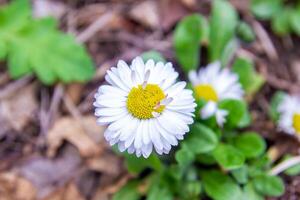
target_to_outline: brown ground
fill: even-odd
[[[5,63],[0,63],[0,195],[0,200],[13,200],[18,199],[31,200],[37,197],[47,200],[81,200],[85,199],[100,200],[106,200],[130,178],[123,166],[121,158],[113,154],[102,137],[103,128],[97,126],[93,117],[93,110],[92,105],[94,92],[103,81],[104,72],[119,59],[129,60],[145,51],[154,49],[159,51],[169,60],[175,62],[172,47],[172,35],[176,22],[185,15],[198,11],[206,15],[210,12],[210,0],[163,0],[159,1],[117,0],[108,1],[102,0],[66,0],[64,1],[48,1],[49,5],[56,8],[49,11],[60,19],[62,29],[76,35],[78,41],[85,43],[94,60],[97,70],[97,74],[92,81],[84,85],[72,84],[65,86],[58,84],[52,87],[43,86],[34,77],[26,77],[15,81],[10,79],[5,69]],[[299,50],[300,39],[295,36],[280,38],[273,35],[267,22],[256,21],[251,15],[248,8],[247,1],[232,0],[241,17],[252,25],[257,35],[257,41],[251,44],[243,44],[241,49],[236,53],[254,59],[258,70],[266,77],[267,82],[260,92],[250,101],[254,119],[253,128],[267,138],[268,143],[276,152],[274,157],[278,157],[286,152],[297,153],[299,144],[295,139],[279,133],[267,115],[268,103],[275,90],[284,90],[295,93],[300,91],[300,48]],[[276,199],[287,200],[295,200],[300,198],[300,176],[298,177],[284,177],[287,189],[285,195]]]

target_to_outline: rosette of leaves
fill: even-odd
[[[204,197],[215,200],[262,200],[267,196],[280,196],[284,191],[284,185],[280,177],[269,175],[272,164],[266,154],[266,145],[265,141],[258,133],[249,131],[243,132],[239,128],[246,128],[251,121],[251,119],[246,102],[239,100],[226,99],[220,102],[220,107],[229,111],[226,122],[223,128],[218,127],[215,121],[211,120],[202,120],[196,117],[194,124],[190,126],[190,131],[185,137],[176,150],[169,155],[161,156],[153,154],[147,159],[141,158],[137,158],[133,155],[123,154],[125,158],[125,163],[130,173],[137,177],[124,186],[121,190],[114,195],[113,200],[139,200],[143,199],[152,200],[160,199],[169,200],[177,199],[186,200],[198,200]],[[242,59],[238,59],[237,63],[246,61],[247,65],[236,65],[235,69],[239,75],[243,86],[245,90],[253,91],[255,87],[251,84],[255,76],[253,65],[250,61]],[[161,60],[164,60],[161,54],[152,51],[141,55],[146,58],[151,57]],[[253,74],[249,77],[242,73]],[[198,107],[201,107],[201,102],[198,102]],[[241,69],[240,66],[247,66]]]
[[[91,60],[84,47],[76,42],[73,36],[65,34],[58,30],[56,20],[53,18],[34,19],[31,15],[31,8],[28,0],[16,0],[9,4],[0,8],[0,59],[7,61],[8,69],[10,76],[14,78],[19,78],[25,75],[34,73],[39,79],[42,82],[49,85],[59,81],[66,83],[76,81],[83,82],[91,79],[94,73],[94,68]]]
[[[272,29],[277,35],[281,36],[285,36],[290,34],[293,33],[297,34],[299,37],[300,33],[300,5],[298,1],[294,1],[297,3],[290,2],[285,4],[285,0],[251,0],[251,10],[255,17],[261,20],[269,20],[271,23]]]
[[[223,66],[226,66],[231,60],[241,41],[251,42],[255,39],[255,35],[250,25],[245,22],[239,20],[237,12],[233,6],[228,2],[224,0],[214,0],[212,4],[212,10],[210,16],[207,18],[199,14],[195,14],[187,16],[180,21],[175,28],[174,35],[173,44],[177,60],[185,73],[187,73],[191,70],[196,70],[199,66],[201,55],[201,48],[207,48],[209,61],[208,59],[207,63],[213,62],[217,60],[221,61]]]

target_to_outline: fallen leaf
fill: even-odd
[[[86,160],[87,167],[92,170],[108,174],[111,176],[113,176],[117,177],[122,171],[122,160],[114,154],[106,152],[107,153],[104,153],[99,156],[94,157]]]
[[[78,175],[80,169],[81,159],[79,154],[77,150],[71,145],[67,145],[62,151],[61,155],[54,159],[45,158],[40,156],[35,156],[23,162],[18,168],[19,173],[28,180],[34,185],[37,190],[37,195],[39,199],[47,196],[59,187],[63,186],[71,180],[74,176]]]
[[[162,0],[164,1],[159,1],[160,5],[159,5],[161,16],[160,21],[161,19],[161,24],[163,29],[166,31],[170,30],[180,19],[188,13],[188,12],[179,0]]]
[[[64,187],[54,191],[54,192],[42,200],[83,200],[85,199],[80,193],[78,190],[78,189],[74,183],[69,183]]]
[[[38,109],[38,105],[35,94],[35,89],[36,87],[34,83],[25,87],[21,90],[8,97],[1,100],[0,103],[0,136],[6,132],[10,130],[14,130],[20,132],[33,120]]]
[[[57,120],[54,124],[53,128],[49,131],[47,135],[48,151],[48,155],[52,157],[56,154],[57,150],[62,144],[64,140],[68,141],[75,146],[83,157],[87,157],[98,154],[102,149],[98,143],[102,140],[103,136],[104,127],[101,127],[96,124],[96,119],[92,116],[83,116],[81,122],[73,118],[69,117],[63,117]]]
[[[36,190],[32,183],[30,182],[26,179],[18,175],[14,172],[5,172],[0,174],[0,186],[1,184],[0,191],[0,199],[3,200],[35,200],[36,198]]]
[[[133,19],[145,26],[153,29],[158,27],[160,23],[160,19],[159,12],[157,4],[157,2],[150,0],[146,1],[145,1],[138,4],[131,9],[129,13],[129,16]]]
[[[82,93],[83,89],[83,85],[79,83],[72,83],[68,85],[67,85],[66,89],[66,93],[70,99],[75,104],[73,105],[77,105],[79,103]]]

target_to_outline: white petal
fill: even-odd
[[[207,119],[214,115],[217,109],[217,106],[215,102],[211,101],[210,101],[208,102],[207,102],[205,106],[202,108],[200,112],[202,120],[203,119]]]

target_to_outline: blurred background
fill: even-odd
[[[181,78],[185,78],[176,58],[173,46],[173,37],[176,24],[185,16],[195,13],[210,17],[212,0],[32,0],[28,5],[22,4],[9,8],[5,7],[10,1],[0,0],[1,5],[0,18],[0,188],[0,200],[32,200],[36,199],[51,200],[107,200],[135,175],[128,172],[124,164],[124,158],[113,151],[103,139],[104,127],[97,126],[92,105],[95,91],[104,81],[105,72],[121,58],[128,62],[137,55],[153,57],[161,57],[173,63]],[[287,24],[285,16],[292,9],[296,9],[297,1],[287,1],[279,8],[275,0],[266,6],[254,7],[249,0],[229,0],[230,4],[237,10],[240,19],[244,24],[239,29],[237,43],[230,49],[234,49],[234,56],[244,56],[254,61],[255,68],[265,81],[258,91],[247,97],[250,104],[253,119],[252,130],[256,130],[266,138],[271,147],[270,154],[276,158],[287,153],[294,154],[298,152],[298,142],[293,138],[277,134],[277,129],[268,116],[269,100],[276,90],[282,90],[292,93],[299,93],[300,85],[300,18],[295,17],[291,27]],[[300,195],[300,176],[290,177],[285,176],[286,191],[283,197],[271,199],[297,200]],[[51,70],[47,72],[47,65],[59,66],[52,70],[60,71],[60,65],[79,65],[84,66],[89,70],[81,71],[79,66],[75,69],[59,73],[57,78]],[[208,64],[207,41],[203,40],[202,47],[199,66]],[[65,59],[73,57],[83,58],[79,60],[73,59],[66,64]],[[39,20],[45,17],[51,17],[51,20]],[[221,21],[225,25],[231,22]],[[73,37],[66,36],[65,32]],[[70,43],[72,47],[65,45]],[[17,65],[22,67],[16,69]]]

